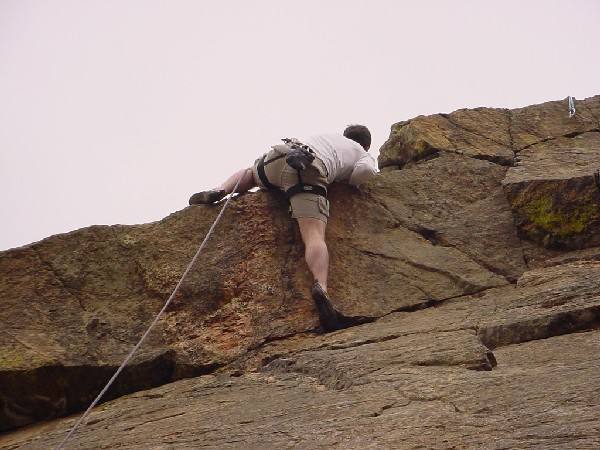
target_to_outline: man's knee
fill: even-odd
[[[325,239],[325,235],[326,223],[318,219],[313,218],[301,217],[302,218],[297,218],[302,238],[306,246],[307,245],[311,245],[314,243],[318,243],[322,242],[324,245]]]
[[[318,236],[316,236],[306,242],[305,241],[305,246],[306,252],[318,252],[327,251],[327,245],[325,241],[322,237]]]

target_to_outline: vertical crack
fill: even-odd
[[[508,130],[509,144],[511,149],[514,155],[515,155],[513,159],[513,167],[516,163],[516,158],[517,152],[515,147],[513,131],[513,111],[510,109],[507,110],[508,122],[508,127],[507,132]]]
[[[589,112],[592,117],[597,123],[599,130],[600,128],[600,117],[596,116],[591,108],[587,108],[586,106],[586,108]]]
[[[65,291],[77,301],[83,311],[87,311],[85,307],[81,298],[70,289],[62,279],[50,262],[45,260],[41,255],[38,249],[34,245],[31,248],[35,254],[41,264],[51,273],[53,277]]]

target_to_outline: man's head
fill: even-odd
[[[363,147],[365,151],[369,150],[371,143],[371,136],[370,132],[366,126],[362,125],[349,125],[344,131],[343,135],[347,138],[351,139],[358,143]]]

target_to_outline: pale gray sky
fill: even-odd
[[[476,106],[514,107],[572,96],[583,98],[600,93],[600,2],[595,0],[535,1],[312,1],[54,0],[0,0],[0,249],[19,246],[55,234],[94,224],[141,223],[156,220],[184,207],[191,193],[217,184],[233,170],[247,165],[282,137],[341,131],[348,123],[364,123],[372,129],[374,154],[387,138],[391,124],[416,116]]]

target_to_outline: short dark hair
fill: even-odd
[[[344,131],[343,135],[348,138],[358,143],[363,147],[365,151],[369,150],[371,143],[371,134],[369,130],[366,126],[362,125],[358,125],[349,125]]]

